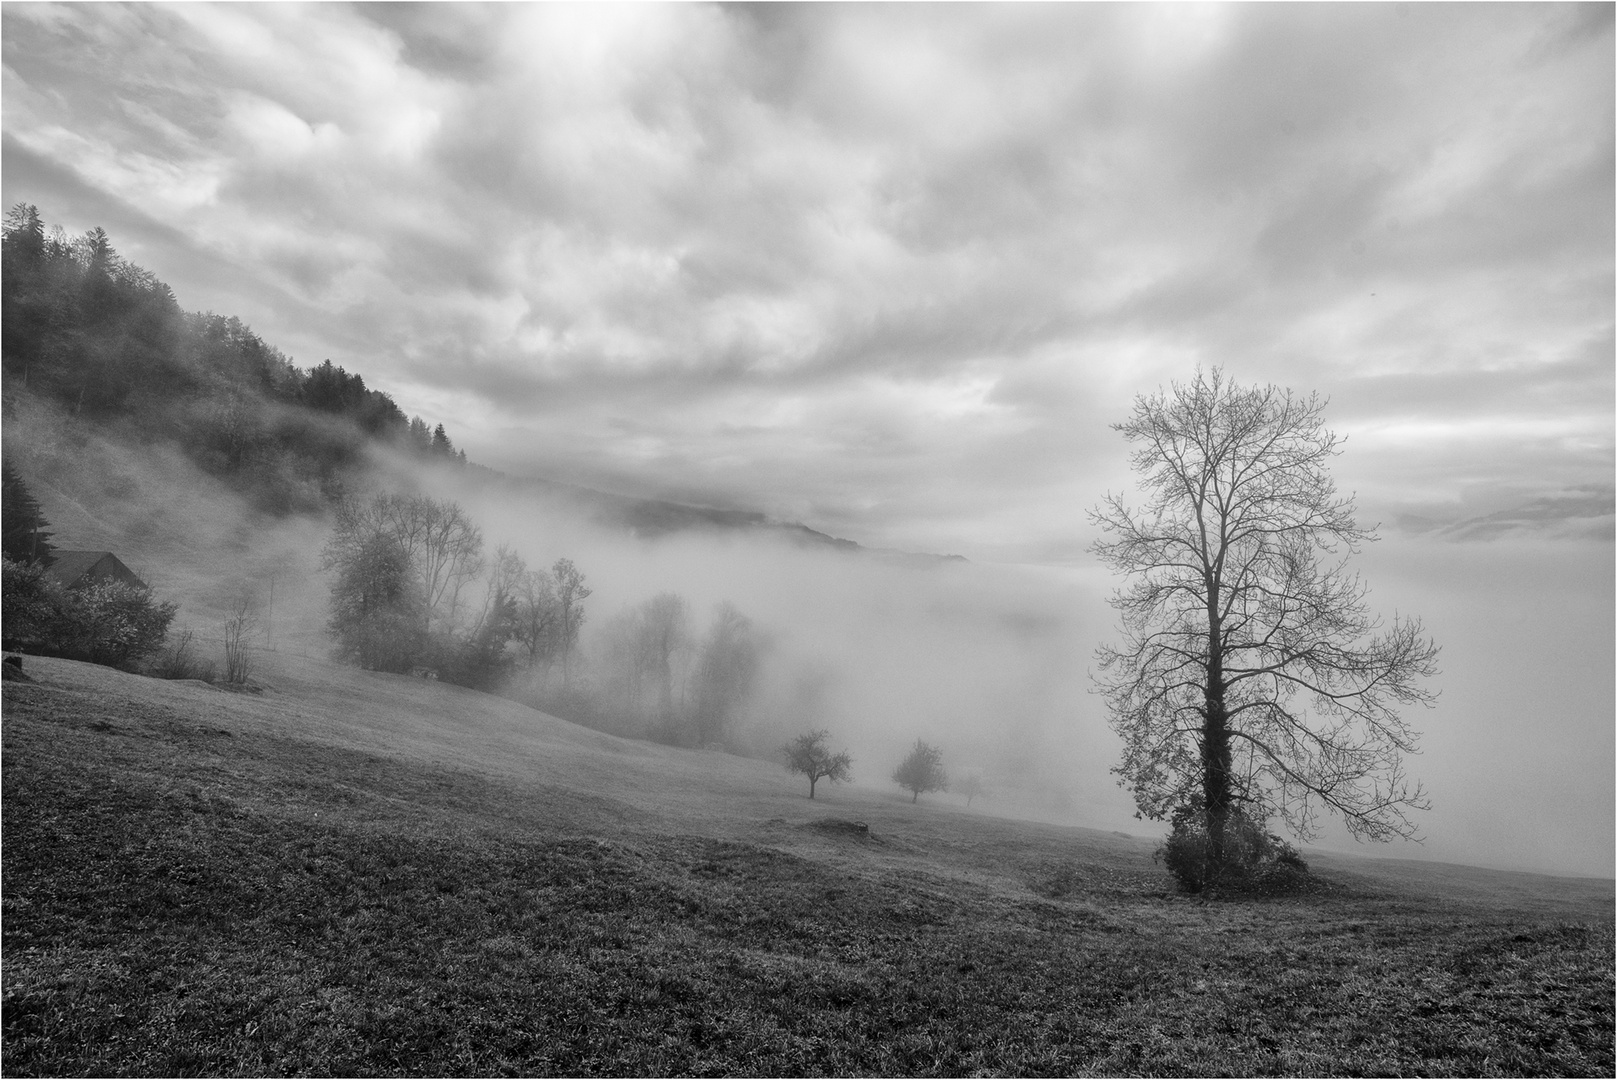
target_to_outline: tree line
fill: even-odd
[[[323,566],[331,573],[329,631],[339,658],[371,670],[418,674],[515,697],[567,718],[618,733],[689,746],[723,745],[755,692],[768,638],[732,603],[718,605],[705,632],[697,634],[687,600],[673,592],[663,592],[608,619],[587,654],[579,647],[593,590],[571,558],[559,557],[547,568],[531,568],[509,545],[487,552],[482,531],[458,503],[422,495],[380,493],[364,498],[348,496],[335,503],[333,529],[323,552]]]
[[[0,252],[0,327],[6,395],[22,392],[46,400],[69,415],[106,427],[121,426],[129,438],[172,441],[205,470],[226,480],[261,509],[277,514],[320,511],[349,474],[364,467],[367,447],[375,443],[424,459],[464,464],[443,426],[405,415],[388,394],[367,387],[362,377],[328,361],[304,370],[234,317],[182,311],[169,286],[120,256],[101,227],[71,238],[59,226],[47,228],[35,206],[20,203],[7,212]]]

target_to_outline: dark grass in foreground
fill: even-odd
[[[1614,945],[1610,918],[1568,922],[1525,908],[1444,902],[1344,885],[1302,900],[1202,904],[1163,894],[1165,875],[1122,879],[1052,847],[1028,880],[973,883],[926,860],[863,860],[858,837],[828,831],[802,852],[656,831],[590,830],[591,805],[573,795],[549,803],[481,778],[348,751],[204,726],[187,717],[45,686],[7,684],[4,732],[3,1070],[8,1074],[282,1074],[1285,1074],[1612,1075]],[[813,854],[843,841],[847,857]]]

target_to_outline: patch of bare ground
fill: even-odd
[[[1324,860],[1325,889],[1308,897],[1203,903],[1175,895],[1145,841],[1100,832],[991,819],[850,788],[811,802],[777,765],[617,740],[483,694],[270,656],[251,695],[151,680],[64,661],[27,660],[31,682],[7,682],[4,696],[3,1031],[0,1064],[8,1075],[550,1074],[1609,1075],[1613,1073],[1613,884],[1363,860]]]

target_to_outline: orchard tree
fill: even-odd
[[[827,730],[822,729],[800,735],[781,748],[789,771],[807,776],[810,784],[810,798],[813,799],[817,782],[822,778],[832,782],[847,782],[851,777],[851,758],[846,750],[831,752],[828,744],[829,734]]]
[[[941,764],[941,750],[918,739],[909,755],[894,772],[892,779],[902,787],[912,792],[912,802],[916,801],[920,793],[948,790],[947,775]]]
[[[957,794],[963,795],[968,799],[968,809],[975,798],[985,793],[985,788],[979,775],[972,773],[965,776],[957,782],[955,789]]]
[[[1339,495],[1326,468],[1342,441],[1323,425],[1323,400],[1271,386],[1241,388],[1215,369],[1171,390],[1137,398],[1132,416],[1116,428],[1134,448],[1132,462],[1145,498],[1138,508],[1111,494],[1090,516],[1105,534],[1091,550],[1129,581],[1110,600],[1120,617],[1121,643],[1099,649],[1097,681],[1125,750],[1114,772],[1133,793],[1141,816],[1158,820],[1188,809],[1204,818],[1211,881],[1226,864],[1225,829],[1233,820],[1280,818],[1300,839],[1315,835],[1320,808],[1340,816],[1356,838],[1378,840],[1417,835],[1409,812],[1429,807],[1422,787],[1405,777],[1403,757],[1416,752],[1418,737],[1398,709],[1436,699],[1419,681],[1436,673],[1437,648],[1412,617],[1384,623],[1366,610],[1366,586],[1345,564],[1374,534],[1355,525],[1353,499]]]

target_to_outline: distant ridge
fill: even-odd
[[[518,477],[475,464],[467,466],[467,479],[480,478],[486,485],[526,493],[538,492],[550,498],[571,503],[596,524],[625,531],[642,539],[653,539],[684,532],[768,534],[805,547],[832,550],[877,557],[890,561],[918,565],[968,561],[961,555],[920,553],[881,548],[868,548],[851,540],[835,537],[796,522],[780,521],[758,511],[719,508],[608,492],[568,482],[539,477]]]

